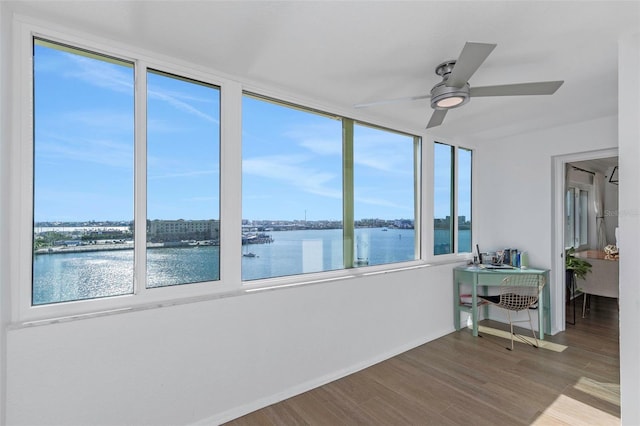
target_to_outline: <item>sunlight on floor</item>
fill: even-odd
[[[477,330],[481,333],[489,334],[494,336],[501,337],[506,339],[510,339],[510,333],[507,331],[500,330],[480,325]],[[567,346],[547,341],[543,341],[539,340],[539,347],[544,349],[551,350],[557,352],[563,352],[567,347]],[[534,338],[520,335],[523,338],[532,344],[534,344]],[[518,342],[518,340],[514,338],[514,342]]]
[[[620,406],[620,384],[602,383],[582,376],[574,387],[576,389],[610,403]]]
[[[560,395],[536,420],[532,425],[576,425],[597,425],[601,426],[616,425],[620,425],[620,419],[612,415],[586,404],[564,395]]]

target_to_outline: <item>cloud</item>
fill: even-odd
[[[171,122],[160,117],[156,118],[147,116],[147,134],[148,140],[153,140],[154,137],[160,134],[178,133],[183,132],[188,129],[184,126],[179,123]]]
[[[134,68],[129,68],[79,55],[63,52],[76,67],[65,71],[65,76],[83,81],[92,85],[120,93],[125,93],[133,96],[134,84]],[[185,93],[166,90],[159,86],[148,87],[147,96],[151,99],[163,101],[180,110],[213,123],[219,124],[219,119],[198,109],[186,101],[203,101],[204,99],[192,96]],[[217,101],[213,96],[208,102]]]
[[[318,155],[331,156],[342,156],[342,142],[340,139],[326,138],[317,137],[313,138],[304,137],[301,141],[298,142],[298,145]]]
[[[330,156],[342,156],[343,147],[342,146],[342,127],[339,121],[327,119],[321,122],[315,121],[308,123],[297,123],[283,134],[297,145],[317,155]]]
[[[335,122],[328,122],[325,126],[316,123],[306,124],[298,124],[283,134],[292,141],[291,152],[297,147],[303,149],[296,155],[273,155],[244,159],[243,164],[243,173],[254,175],[274,181],[273,186],[285,185],[299,189],[307,193],[338,199],[342,198],[341,158],[343,153],[341,130],[336,131]],[[375,170],[376,182],[380,179],[385,183],[397,176],[409,176],[413,183],[413,139],[408,137],[399,138],[394,135],[390,139],[387,132],[375,131],[372,136],[367,133],[356,140],[355,147],[354,160],[357,166]],[[397,202],[397,194],[389,198],[380,196],[358,195],[356,190],[356,202],[360,205],[368,205],[412,212],[414,204],[408,205]],[[332,172],[320,168],[326,166],[328,160],[339,164],[338,171]],[[377,193],[382,188],[377,187]]]
[[[82,137],[72,138],[53,135],[43,137],[39,138],[38,142],[37,155],[39,159],[60,160],[64,162],[66,167],[69,167],[71,161],[91,163],[120,168],[133,168],[133,140],[128,144],[109,139],[93,139]]]
[[[82,80],[92,85],[121,93],[125,93],[133,95],[133,88],[134,74],[133,67],[129,68],[98,60],[70,53],[63,53],[71,61],[78,66],[74,69],[69,69],[65,72],[65,76]]]
[[[177,109],[216,124],[219,124],[219,119],[209,114],[204,113],[195,107],[181,100],[171,92],[165,91],[159,88],[149,88],[147,94],[150,99],[157,99],[168,103]]]
[[[84,109],[79,111],[62,111],[60,118],[60,122],[66,126],[72,124],[86,126],[91,128],[91,132],[95,132],[95,129],[106,130],[112,132],[126,131],[133,135],[134,123],[134,117],[130,114],[120,112],[106,109],[96,109],[88,110]]]
[[[355,135],[354,152],[354,164],[396,175],[413,175],[413,138],[407,136],[390,133],[385,131],[358,126],[359,133]],[[328,156],[342,156],[343,151],[341,130],[336,136],[336,124],[332,121],[325,126],[314,124],[297,126],[285,134],[295,140],[298,146],[304,148],[317,155]]]
[[[412,140],[406,141],[399,141],[386,139],[383,135],[378,135],[373,137],[357,138],[354,143],[354,164],[366,167],[386,173],[397,175],[413,175],[413,145]]]
[[[244,173],[274,180],[289,186],[297,188],[305,192],[326,197],[340,199],[342,196],[341,188],[337,189],[331,186],[331,182],[335,182],[336,178],[341,179],[341,176],[337,176],[331,172],[315,170],[308,163],[310,162],[308,157],[301,155],[275,155],[252,158],[243,160],[242,168]]]

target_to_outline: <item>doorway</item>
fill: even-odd
[[[552,240],[553,244],[552,279],[557,285],[552,291],[552,296],[553,328],[558,331],[565,331],[567,318],[571,322],[577,307],[567,304],[567,278],[565,274],[565,249],[573,246],[577,250],[602,250],[607,244],[616,245],[617,209],[617,164],[618,150],[616,148],[553,157],[553,203],[554,225]],[[596,197],[599,201],[600,211],[596,211]],[[580,316],[582,312],[581,306],[579,310]]]

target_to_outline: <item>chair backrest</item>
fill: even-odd
[[[543,275],[531,274],[519,274],[517,275],[511,275],[504,278],[500,286],[500,300],[499,305],[506,309],[517,311],[527,309],[538,302],[538,297],[545,284],[545,278]]]
[[[592,266],[591,271],[586,274],[585,279],[577,279],[576,284],[577,288],[584,293],[608,297],[619,298],[619,263],[617,260],[595,259],[588,258],[587,260]]]

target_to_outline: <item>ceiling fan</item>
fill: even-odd
[[[473,97],[501,96],[540,95],[552,95],[565,81],[550,81],[476,87],[470,87],[468,81],[497,45],[493,44],[467,42],[461,52],[457,60],[449,60],[438,65],[435,70],[436,74],[442,77],[442,81],[436,84],[431,90],[429,94],[371,102],[354,105],[355,108],[361,108],[389,103],[418,100],[431,98],[431,106],[434,110],[426,128],[438,126],[442,123],[449,109],[459,107],[465,104]]]

